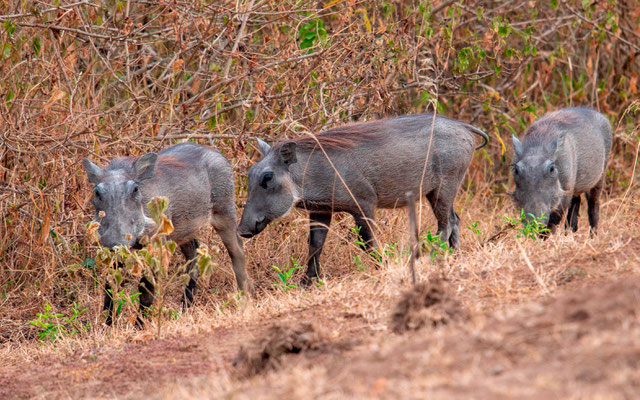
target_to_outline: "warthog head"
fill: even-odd
[[[297,187],[292,181],[289,170],[289,166],[297,161],[296,154],[296,143],[291,141],[272,147],[258,138],[258,145],[263,157],[259,162],[249,168],[248,199],[245,205],[239,227],[239,232],[242,237],[249,238],[261,232],[271,221],[286,216],[299,199]]]
[[[100,223],[98,236],[102,245],[110,248],[120,244],[131,247],[137,244],[140,238],[155,228],[155,224],[153,220],[144,215],[143,197],[139,187],[143,182],[153,176],[157,155],[152,152],[144,155],[134,162],[126,158],[116,159],[104,170],[85,158],[82,162],[90,183],[94,184],[94,193],[93,202],[96,213],[95,221]]]
[[[513,135],[513,145],[515,156],[513,167],[513,171],[516,188],[514,194],[514,198],[518,206],[523,209],[527,216],[527,220],[531,220],[530,214],[538,218],[542,217],[539,222],[547,223],[551,212],[560,204],[564,192],[559,181],[560,172],[556,164],[556,159],[564,144],[564,133],[545,143],[535,143],[524,145]]]

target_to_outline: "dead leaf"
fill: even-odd
[[[165,216],[163,216],[163,219],[160,227],[157,233],[169,235],[173,232],[174,228],[172,222]]]
[[[43,108],[44,108],[45,113],[49,111],[53,105],[62,99],[63,99],[66,94],[66,92],[57,86],[53,91],[51,96],[50,98],[44,106]]]
[[[70,73],[75,73],[75,69],[77,57],[75,43],[71,41],[71,44],[67,47],[65,57],[64,55],[63,62],[64,68]]]
[[[629,83],[629,92],[634,95],[638,93],[637,86],[638,78],[638,74],[634,72],[631,77]]]
[[[48,208],[42,222],[41,229],[38,239],[38,246],[42,246],[50,230],[50,226],[51,214]]]
[[[179,72],[184,62],[182,59],[178,59],[173,63],[172,67],[173,73],[176,74]]]

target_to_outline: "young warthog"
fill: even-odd
[[[407,191],[426,196],[435,214],[441,239],[449,242],[452,247],[459,247],[459,218],[453,209],[453,201],[470,162],[474,148],[474,133],[482,136],[487,141],[488,135],[465,123],[429,114],[405,116],[349,125],[329,130],[314,137],[307,137],[278,142],[272,147],[261,140],[257,142],[264,158],[250,168],[247,200],[239,227],[240,235],[248,238],[260,233],[268,223],[287,214],[294,206],[308,210],[310,214],[309,257],[306,275],[302,283],[308,285],[319,276],[319,260],[333,212],[349,212],[352,216],[368,251],[377,246],[372,232],[375,207],[392,208],[405,206]]]
[[[612,132],[610,123],[605,116],[590,108],[568,108],[546,114],[535,122],[528,130],[522,142],[513,136],[514,159],[513,170],[516,187],[514,195],[514,199],[527,215],[531,214],[543,220],[549,229],[553,229],[561,220],[564,212],[567,211],[566,227],[570,226],[573,232],[577,231],[577,221],[581,194],[586,192],[590,228],[595,233],[599,217],[599,197],[602,187],[612,143]]]
[[[127,158],[116,158],[103,170],[86,158],[82,160],[89,181],[95,185],[93,202],[96,213],[96,221],[100,222],[98,233],[102,245],[109,247],[123,245],[135,248],[140,246],[138,241],[156,228],[154,221],[148,217],[146,204],[155,196],[165,196],[170,200],[167,214],[175,228],[169,238],[177,243],[188,261],[194,259],[199,245],[196,238],[200,229],[211,224],[220,236],[231,257],[238,287],[243,290],[251,290],[251,283],[245,272],[245,259],[241,240],[237,233],[234,173],[225,157],[212,148],[183,142],[158,153],[148,153],[137,159]],[[139,285],[141,310],[148,307],[153,303],[154,287],[144,276]],[[189,267],[191,278],[184,291],[183,304],[188,305],[192,302],[198,275],[198,267],[192,262]],[[107,324],[111,324],[112,299],[107,283],[104,306],[108,313]],[[98,215],[104,211],[104,218]]]

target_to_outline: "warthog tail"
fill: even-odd
[[[474,149],[478,150],[483,147],[487,144],[490,139],[488,135],[484,132],[473,126],[466,124],[467,128],[472,132],[482,137],[483,139],[483,143],[482,143]]]

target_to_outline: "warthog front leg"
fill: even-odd
[[[105,294],[104,299],[103,313],[105,310],[107,313],[105,324],[111,326],[113,322],[113,293],[111,293],[111,289],[110,285],[107,280],[107,282],[105,282],[104,291]]]
[[[144,324],[142,317],[144,316],[148,316],[150,307],[153,303],[155,295],[155,288],[151,281],[150,281],[143,275],[138,286],[138,291],[140,292],[139,301],[139,314],[136,321],[136,327],[141,328]]]
[[[106,310],[106,314],[105,325],[111,326],[113,322],[113,318],[114,296],[118,294],[114,293],[113,294],[113,290],[107,279],[104,286],[104,297],[103,314]],[[121,269],[123,266],[122,262],[117,264],[116,269]],[[123,281],[120,287],[127,282]]]
[[[571,227],[572,232],[577,232],[579,212],[581,201],[580,195],[576,196],[572,197],[568,212],[567,213],[565,224],[565,229]]]
[[[245,255],[242,245],[242,241],[237,231],[237,223],[234,209],[228,216],[216,216],[213,226],[220,237],[232,261],[232,265],[235,276],[238,289],[252,295],[254,294],[253,284],[246,274],[245,265]]]
[[[568,215],[570,209],[572,204],[572,200],[573,196],[569,195],[565,195],[562,199],[559,206],[555,209],[551,211],[547,224],[547,227],[550,231],[541,235],[544,239],[548,238],[551,233],[555,232],[556,226],[561,222],[566,210]]]
[[[310,220],[309,243],[309,253],[306,273],[301,282],[302,287],[308,287],[312,284],[313,280],[319,278],[320,268],[320,257],[326,238],[333,214],[329,212],[324,213],[320,212],[311,212],[309,216]]]
[[[182,252],[189,263],[188,268],[188,272],[190,276],[189,282],[185,287],[182,303],[184,309],[192,304],[195,293],[199,272],[199,270],[195,260],[199,244],[197,240],[193,239],[180,246]]]
[[[138,291],[140,292],[139,301],[140,306],[139,309],[139,315],[136,322],[136,327],[141,328],[143,325],[143,321],[140,316],[148,313],[148,309],[153,302],[154,296],[154,287],[152,283],[143,276],[138,287]],[[103,313],[105,310],[107,314],[106,317],[105,324],[109,326],[113,325],[114,311],[114,298],[118,293],[114,293],[112,288],[108,281],[105,284],[104,289],[105,295],[104,300]],[[122,268],[123,264],[119,264],[116,268]],[[126,280],[121,283],[121,287],[126,284]]]

